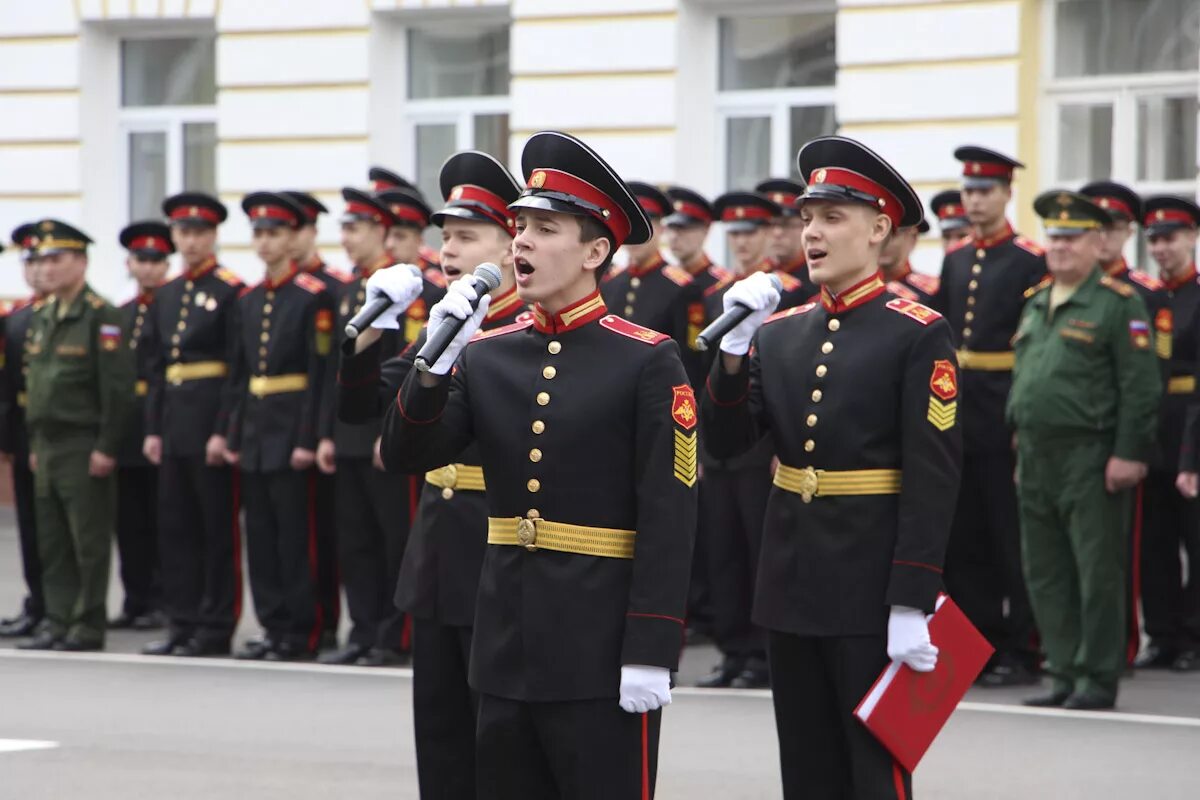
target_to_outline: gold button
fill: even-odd
[[[562,346],[560,342],[556,341],[550,341],[547,346],[548,352],[551,354],[557,354],[561,352]]]
[[[271,324],[270,319],[264,318],[262,323],[262,327],[264,330],[268,330]]]
[[[816,414],[810,414],[806,419],[806,423],[808,427],[813,427],[817,424],[818,418]]]
[[[631,305],[627,305],[624,310],[625,315],[627,316],[632,314],[634,310],[632,306]]]
[[[529,492],[534,493],[538,492],[541,487],[540,481],[537,479],[530,479],[527,483],[527,488]]]
[[[636,300],[636,292],[628,292],[626,296],[628,302],[631,303]]]
[[[965,322],[969,322],[973,321],[974,317],[974,316],[973,312],[968,311],[965,315]]]
[[[129,344],[130,349],[136,350],[137,346],[137,342],[135,341],[130,341]]]
[[[266,343],[269,341],[270,336],[268,332],[263,332],[260,338],[261,342]]]
[[[442,489],[441,494],[442,498],[446,500],[452,499],[454,495],[454,490],[448,487]]]
[[[550,402],[550,395],[546,392],[539,392],[536,397],[536,401],[538,405],[545,406]]]
[[[556,369],[552,366],[546,366],[542,372],[543,377],[548,380],[554,378],[557,373]]]
[[[180,315],[182,319],[186,319],[189,314],[189,308],[185,307],[180,310]]]
[[[194,287],[193,281],[189,280],[185,282],[185,290],[190,293]]]
[[[264,347],[260,347],[260,348],[259,352],[260,356],[266,356],[268,352],[268,348]]]
[[[536,463],[540,462],[542,458],[542,451],[536,448],[532,448],[529,453],[529,458],[531,462]]]
[[[813,402],[819,402],[822,400],[823,394],[821,390],[817,389],[812,391],[811,397]]]
[[[356,300],[360,304],[365,301],[365,292],[359,291],[356,296]]]
[[[635,289],[639,287],[641,283],[640,278],[636,277],[633,277],[630,282],[631,287]]]
[[[265,303],[263,309],[263,314],[269,314],[272,312],[273,306],[269,303]]]
[[[540,420],[535,420],[532,424],[532,430],[534,434],[542,434],[546,427],[544,422]]]
[[[804,448],[806,452],[812,452],[815,448],[815,441],[810,439],[805,441]]]
[[[815,371],[817,377],[824,377],[828,372],[827,366],[822,364],[823,365],[818,365]]]
[[[180,350],[177,348],[173,348],[171,351],[171,357],[174,359],[178,359],[180,355]]]
[[[976,290],[978,287],[978,280],[972,280],[968,285],[969,290],[972,291]]]
[[[266,361],[260,361],[258,367],[259,373],[263,373],[267,370],[267,365]]]
[[[986,255],[986,251],[982,248],[978,248],[976,251],[976,257],[979,259],[983,259]]]
[[[975,264],[972,269],[972,274],[979,275],[982,271],[982,266],[979,264]]]
[[[274,298],[274,294],[275,294],[273,290],[268,290],[266,293],[266,300],[271,302]]]
[[[976,299],[974,296],[970,296],[969,298],[968,296],[967,302],[968,306],[974,306],[976,303]]]
[[[176,335],[173,335],[171,340],[173,345],[174,344],[179,344],[181,340],[181,338],[179,334],[174,334]]]
[[[181,305],[186,306],[190,304],[191,300],[190,295],[184,294],[181,299]]]
[[[540,512],[537,508],[532,508],[527,511],[526,517],[530,519],[537,519],[541,517]]]
[[[177,331],[182,331],[186,330],[186,323],[182,320],[177,323]]]
[[[966,337],[970,337],[972,333],[972,332],[971,328],[967,327],[963,329],[963,336]]]
[[[829,320],[827,326],[830,331],[838,331],[840,327],[840,320],[834,318]]]
[[[833,351],[834,347],[832,343],[827,341],[821,345],[821,352],[824,354],[828,354]]]

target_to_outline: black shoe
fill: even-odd
[[[16,617],[3,621],[0,625],[0,638],[15,638],[33,635],[40,621],[37,619],[27,614],[23,614]]]
[[[745,665],[740,659],[724,658],[721,663],[714,667],[708,675],[698,681],[696,686],[700,688],[729,688],[733,682],[744,670]]]
[[[1181,651],[1171,665],[1171,670],[1181,672],[1188,672],[1200,670],[1200,651],[1192,648],[1188,648]]]
[[[228,656],[231,652],[231,647],[228,640],[205,640],[193,638],[174,646],[170,655],[181,657],[203,657]]]
[[[69,652],[92,652],[101,651],[105,648],[102,640],[83,641],[69,637],[59,640],[53,647],[54,651]]]
[[[1017,660],[1009,658],[1002,658],[997,660],[977,678],[976,683],[981,686],[992,688],[1035,685],[1039,679],[1031,670]]]
[[[353,664],[368,653],[369,648],[364,645],[352,643],[348,643],[346,647],[322,654],[317,659],[319,663],[329,665],[348,665]]]
[[[1151,642],[1141,654],[1133,661],[1136,669],[1166,669],[1171,667],[1180,653],[1176,648]]]
[[[736,689],[764,689],[770,687],[770,679],[768,665],[759,659],[750,659],[743,670],[731,681],[730,687]]]
[[[264,660],[275,662],[309,661],[314,659],[316,652],[305,646],[301,646],[286,642],[279,642],[264,655]]]
[[[153,610],[148,612],[134,616],[131,625],[132,629],[142,631],[156,630],[161,629],[165,626],[166,622],[165,616],[159,611]]]
[[[1115,697],[1111,695],[1097,691],[1089,691],[1087,692],[1077,692],[1070,695],[1063,704],[1063,708],[1073,710],[1107,710],[1115,708]]]
[[[354,662],[357,666],[366,667],[377,667],[400,666],[406,664],[410,659],[410,654],[384,648],[371,648]]]
[[[183,645],[186,641],[185,637],[176,636],[172,636],[165,639],[152,641],[143,647],[140,652],[144,655],[157,656],[164,656],[173,655],[175,649]]]
[[[30,640],[17,645],[15,649],[31,651],[54,650],[56,646],[62,639],[61,635],[44,630],[39,632]]]
[[[275,643],[269,639],[256,639],[247,641],[244,647],[234,655],[235,659],[242,660],[260,660],[265,658],[275,647]]]
[[[333,629],[323,631],[318,646],[318,650],[338,650],[338,644],[337,631]]]
[[[1066,690],[1056,690],[1046,694],[1040,695],[1025,699],[1022,703],[1025,706],[1047,708],[1062,707],[1067,700],[1072,694]]]

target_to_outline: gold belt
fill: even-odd
[[[984,352],[961,349],[957,351],[958,366],[962,369],[985,371],[1011,371],[1015,363],[1015,352],[1011,351],[993,352]]]
[[[425,476],[426,482],[444,490],[443,494],[448,500],[454,490],[486,492],[484,474],[482,468],[478,466],[459,464],[450,464],[435,470],[427,472]]]
[[[780,464],[774,476],[774,485],[787,491],[799,494],[806,503],[811,502],[812,498],[826,496],[880,495],[899,494],[901,486],[901,469],[876,469],[833,471],[815,469],[811,467],[797,468]]]
[[[306,373],[269,376],[252,376],[249,381],[249,393],[259,398],[270,395],[303,391],[308,388],[308,377]]]
[[[145,380],[138,380],[135,384],[135,394],[139,397],[145,397],[148,392],[148,382]]]
[[[1191,394],[1195,392],[1196,388],[1196,380],[1194,375],[1186,375],[1182,376],[1169,377],[1167,387],[1167,394]]]
[[[16,400],[18,407],[23,408],[27,406],[28,397],[26,392],[18,392]]]
[[[179,385],[184,382],[202,379],[225,377],[228,373],[228,364],[218,361],[203,361],[188,363],[177,363],[169,365],[166,369],[165,376],[167,381],[174,385]]]
[[[627,530],[585,526],[547,521],[539,518],[488,518],[488,544],[520,546],[531,552],[541,549],[592,556],[627,559],[633,559],[634,553],[635,531]]]

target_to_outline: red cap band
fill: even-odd
[[[476,185],[468,184],[463,184],[454,187],[448,198],[448,203],[465,202],[485,206],[489,217],[508,230],[515,226],[515,215],[510,212],[504,199],[494,193]]]
[[[1105,209],[1110,211],[1114,210],[1120,212],[1128,218],[1133,220],[1134,216],[1132,209],[1124,202],[1120,198],[1104,196],[1095,198],[1096,204]]]
[[[252,207],[249,215],[252,220],[257,219],[275,219],[287,222],[294,225],[299,221],[295,214],[288,210],[280,206],[268,205],[261,205]]]
[[[949,203],[940,207],[937,211],[937,215],[939,219],[944,219],[962,217],[967,217],[964,206],[957,204]]]
[[[644,211],[651,215],[660,216],[664,216],[666,212],[664,208],[654,199],[650,197],[636,194],[636,198]]]
[[[376,207],[363,203],[351,201],[346,204],[346,213],[368,217],[373,220],[380,223],[384,222],[383,218],[380,212]]]
[[[768,220],[772,219],[772,215],[768,209],[758,206],[749,206],[737,205],[726,207],[722,210],[721,220],[725,222],[743,220]]]
[[[962,176],[968,177],[1001,178],[1011,180],[1013,173],[1013,169],[1011,165],[994,162],[965,161]]]
[[[684,214],[703,221],[711,223],[713,219],[712,214],[702,206],[690,203],[680,200],[676,200],[673,205],[674,211]]]
[[[536,190],[556,192],[572,196],[601,209],[600,213],[594,215],[614,236],[616,246],[622,245],[632,231],[632,225],[625,213],[613,199],[586,181],[562,171],[546,168],[532,170],[527,186]]]
[[[388,205],[392,213],[397,219],[404,220],[415,223],[423,228],[428,225],[428,219],[418,208],[404,204],[396,203]]]
[[[373,184],[373,188],[375,192],[378,192],[393,188],[400,188],[400,185],[388,180],[376,179]]]
[[[164,253],[170,252],[166,241],[158,237],[150,236],[145,236],[131,240],[129,247],[130,250],[153,250]]]
[[[178,206],[170,213],[170,219],[174,220],[191,219],[199,218],[211,224],[215,225],[219,224],[219,216],[215,211],[204,206],[190,205],[192,206]]]
[[[841,168],[830,167],[815,170],[811,173],[809,185],[826,185],[843,186],[866,194],[874,198],[879,209],[892,220],[893,225],[898,228],[903,217],[903,208],[898,199],[882,185],[854,171]]]
[[[1196,227],[1196,222],[1192,215],[1185,211],[1177,209],[1159,209],[1147,214],[1144,224],[1148,226],[1158,223],[1169,222],[1181,223],[1191,227]]]
[[[769,198],[776,203],[781,205],[788,206],[794,205],[799,196],[790,192],[777,191],[768,193]]]

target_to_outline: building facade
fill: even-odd
[[[836,131],[862,139],[893,161],[925,198],[958,182],[954,146],[971,142],[1015,154],[1029,166],[1018,178],[1013,213],[1019,228],[1038,234],[1028,201],[1042,188],[1110,177],[1144,190],[1197,194],[1197,95],[1200,88],[1200,0],[427,0],[42,0],[0,5],[0,233],[27,219],[52,215],[78,223],[95,238],[93,282],[116,301],[132,292],[115,234],[129,220],[156,216],[162,196],[185,188],[215,191],[232,209],[222,232],[222,260],[252,280],[259,274],[238,202],[243,193],[265,187],[311,190],[337,212],[341,185],[365,185],[368,164],[383,164],[412,177],[435,197],[437,167],[456,149],[478,147],[517,163],[525,137],[542,128],[566,129],[585,137],[629,179],[683,183],[712,194],[794,171],[794,152],[810,137]],[[0,296],[24,293],[12,251],[0,256]],[[322,221],[321,244],[331,262],[341,262],[336,217]],[[914,256],[919,269],[937,272],[939,243],[931,236]]]

